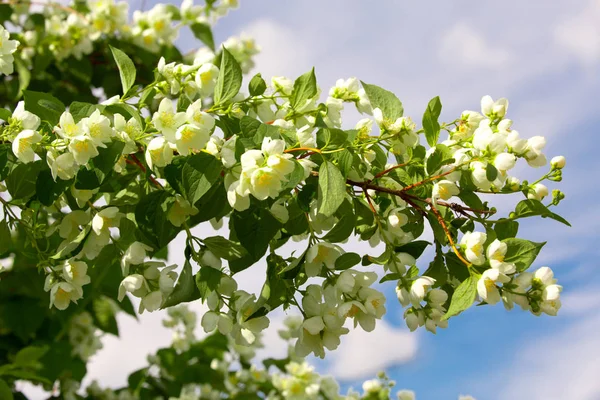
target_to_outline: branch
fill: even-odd
[[[133,161],[134,164],[139,167],[142,172],[146,173],[147,169],[146,168],[139,160],[135,155],[136,154],[130,154],[129,156]],[[148,178],[155,186],[161,189],[164,189],[162,185],[151,175],[149,175]]]

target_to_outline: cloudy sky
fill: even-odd
[[[240,8],[218,23],[214,31],[218,42],[243,32],[254,37],[262,49],[255,69],[267,78],[274,75],[297,76],[315,66],[319,85],[327,90],[338,78],[356,77],[394,91],[403,102],[407,114],[419,122],[429,99],[439,94],[443,102],[443,120],[453,120],[463,109],[478,109],[481,96],[506,97],[510,100],[509,117],[515,121],[513,127],[526,137],[541,135],[548,137],[547,155],[565,155],[568,161],[560,187],[568,196],[558,211],[573,223],[573,229],[548,220],[526,220],[520,233],[527,239],[549,242],[534,266],[550,265],[564,286],[564,306],[557,318],[538,317],[516,310],[507,313],[502,307],[477,307],[450,321],[450,328],[435,335],[424,332],[411,333],[406,330],[391,286],[385,286],[388,314],[373,334],[358,332],[345,337],[342,346],[318,364],[321,371],[336,375],[346,386],[358,388],[360,382],[384,368],[401,387],[416,391],[419,399],[453,399],[466,392],[481,400],[510,399],[555,399],[590,400],[600,399],[600,291],[597,244],[600,215],[597,206],[600,190],[596,183],[600,162],[595,146],[600,120],[598,96],[600,85],[600,0],[508,0],[501,2],[454,0],[441,2],[332,0],[324,1],[242,0]],[[115,387],[125,383],[127,373],[144,365],[146,353],[170,343],[170,334],[159,324],[163,314],[144,315],[138,323],[127,317],[121,319],[122,338],[106,337],[103,351],[95,357],[87,377]],[[189,34],[182,34],[178,44],[186,51],[198,45]],[[249,274],[243,277],[245,288],[258,290],[262,282]],[[510,209],[518,199],[502,199],[501,209]],[[283,355],[284,346],[272,346],[265,352]],[[172,248],[174,262],[182,259],[182,249]],[[345,122],[350,127],[357,121],[348,118]],[[276,336],[272,329],[266,337]],[[139,0],[130,2],[134,9]]]

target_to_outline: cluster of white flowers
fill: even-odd
[[[164,4],[158,4],[146,12],[135,10],[131,22],[129,18],[129,2],[113,0],[86,0],[87,10],[83,13],[67,7],[48,7],[44,9],[45,18],[44,35],[40,36],[36,30],[24,30],[20,33],[23,39],[24,50],[22,56],[24,61],[31,62],[37,46],[44,43],[58,60],[64,60],[71,56],[80,59],[92,53],[94,48],[94,43],[108,37],[117,37],[123,40],[128,40],[147,51],[158,53],[163,46],[171,46],[177,38],[182,26],[197,23],[213,24],[230,10],[238,7],[238,1],[224,0],[210,5],[200,6],[194,5],[192,0],[183,0],[179,12]],[[259,51],[251,39],[231,39],[226,43],[235,47],[247,72],[254,64],[251,57]],[[12,74],[12,55],[16,46],[11,42],[2,44],[3,40],[8,41],[8,34],[0,25],[0,73]],[[27,27],[24,23],[30,13],[29,4],[15,6],[11,19],[14,24]]]
[[[69,341],[73,349],[73,355],[80,357],[83,361],[87,361],[103,347],[100,338],[99,330],[94,325],[93,317],[87,312],[82,312],[73,316],[70,322],[69,331],[68,330]]]
[[[201,100],[196,101],[188,106],[186,112],[176,112],[173,103],[169,98],[164,98],[160,103],[159,108],[152,118],[155,127],[161,134],[151,139],[147,146],[146,153],[146,161],[151,170],[155,167],[163,167],[171,163],[175,151],[183,155],[187,155],[191,152],[204,149],[209,140],[215,125],[215,120],[210,114],[203,112]]]
[[[440,198],[446,200],[458,194],[456,185],[460,180],[462,171],[470,170],[472,181],[479,190],[485,192],[489,191],[496,192],[503,191],[514,192],[521,189],[521,183],[519,179],[508,174],[514,167],[519,158],[524,158],[531,167],[540,167],[546,165],[547,161],[543,151],[546,144],[545,138],[541,136],[535,136],[528,139],[522,139],[516,130],[511,129],[513,122],[505,118],[508,108],[508,100],[503,98],[495,101],[489,96],[484,96],[481,101],[481,113],[474,111],[464,111],[455,129],[450,132],[450,138],[442,143],[452,151],[455,162],[445,166],[435,173],[448,173],[442,181],[438,182],[436,190]],[[532,184],[531,188],[535,198],[540,199],[547,195],[547,189],[541,184]],[[490,175],[488,165],[492,165],[498,173]]]
[[[432,288],[436,280],[424,275],[413,280],[406,275],[399,282],[396,291],[398,299],[403,306],[407,307],[410,303],[412,306],[406,309],[404,315],[407,325],[412,332],[419,327],[423,326],[432,333],[436,333],[437,327],[444,328],[448,326],[448,321],[442,318],[446,311],[444,305],[448,299],[448,294],[444,290],[437,288]]]
[[[286,147],[285,141],[268,137],[264,137],[261,150],[249,150],[242,154],[240,164],[236,164],[231,151],[228,146],[229,142],[235,147],[235,138],[230,139],[223,146],[221,153],[222,161],[225,166],[232,165],[225,178],[228,194],[228,199],[232,207],[239,211],[247,209],[250,205],[249,195],[252,194],[257,200],[264,200],[268,198],[277,198],[287,183],[287,175],[291,173],[295,167],[292,155],[283,153]]]
[[[317,399],[321,398],[332,399],[341,399],[342,397],[338,395],[339,387],[336,381],[331,377],[327,376],[323,377],[314,371],[314,367],[305,362],[300,363],[296,362],[291,362],[285,366],[287,374],[274,373],[272,377],[273,386],[279,391],[284,399]],[[280,398],[276,394],[267,398],[274,400]]]
[[[3,27],[5,26],[0,25],[0,74],[9,75],[13,73],[14,69],[14,58],[13,54],[17,49],[19,42],[15,40],[10,40],[10,35],[8,31]]]
[[[75,259],[70,259],[57,266],[48,268],[48,273],[45,282],[44,290],[50,292],[50,307],[54,306],[60,310],[64,310],[69,306],[70,302],[76,303],[83,295],[83,286],[90,283],[90,278],[87,273],[88,265],[83,261],[78,261]]]
[[[164,326],[173,330],[173,338],[172,347],[181,352],[189,350],[191,344],[196,341],[196,338],[194,332],[197,322],[197,317],[196,313],[191,311],[184,305],[179,305],[181,306],[169,308],[167,311],[169,318],[162,321]]]
[[[176,282],[178,275],[174,270],[178,266],[174,265],[166,266],[166,263],[155,261],[145,261],[147,256],[147,252],[153,249],[140,242],[133,242],[125,252],[121,261],[122,271],[125,277],[120,284],[118,294],[118,300],[120,301],[125,297],[126,293],[131,293],[132,295],[141,299],[138,312],[142,313],[146,310],[151,312],[159,309],[172,292]]]

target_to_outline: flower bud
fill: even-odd
[[[565,167],[566,163],[566,158],[563,156],[556,156],[551,159],[551,167],[554,169],[561,169]]]

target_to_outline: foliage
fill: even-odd
[[[295,394],[278,387],[276,374],[257,382],[246,360],[236,372],[209,366],[224,359],[231,346],[253,346],[269,323],[269,314],[278,309],[296,310],[302,315],[292,339],[294,357],[319,356],[336,349],[352,325],[371,332],[386,312],[385,297],[375,285],[392,280],[409,329],[423,327],[432,332],[475,304],[518,306],[535,314],[557,315],[561,289],[548,266],[529,272],[544,244],[517,237],[521,220],[534,216],[569,223],[554,211],[565,195],[554,189],[550,202],[544,181],[561,181],[565,157],[553,157],[549,170],[533,183],[509,175],[519,160],[534,168],[546,166],[544,137],[521,138],[506,115],[509,101],[484,96],[480,112],[467,111],[451,122],[440,122],[442,104],[438,96],[428,103],[419,129],[392,91],[351,78],[337,81],[323,102],[314,68],[296,79],[273,77],[269,85],[259,73],[249,80],[246,95],[243,75],[253,67],[252,57],[258,50],[251,39],[229,39],[217,48],[209,25],[237,4],[233,1],[207,1],[202,7],[185,0],[180,8],[160,4],[147,12],[136,11],[130,23],[126,3],[109,0],[77,1],[68,7],[49,2],[39,13],[26,1],[0,5],[0,20],[11,32],[0,26],[0,166],[3,219],[0,225],[0,339],[0,393],[5,398],[19,378],[54,388],[67,395],[85,375],[87,359],[99,348],[99,331],[118,336],[117,313],[136,315],[132,295],[140,314],[199,300],[211,309],[201,317],[204,330],[218,333],[185,349],[175,346],[160,350],[152,363],[162,371],[157,377],[147,369],[131,374],[127,391],[135,398],[180,396],[186,385],[211,384],[212,389],[233,393],[226,383],[234,376],[236,391],[246,383],[238,374],[250,373],[254,385],[236,398],[254,398],[249,393],[288,398]],[[267,265],[264,284],[258,295],[237,289],[237,273]],[[179,30],[186,25],[205,46],[193,54],[182,55],[173,44]],[[186,237],[184,266],[164,264],[171,243],[180,233]],[[266,362],[290,373],[312,374],[310,368],[286,359]],[[512,212],[504,213],[487,203],[506,196],[523,197]],[[348,129],[342,125],[342,111],[348,106],[367,116]],[[205,221],[228,232],[201,238],[197,227]],[[365,398],[386,398],[390,384],[383,378],[372,397],[365,388]],[[360,246],[345,245],[368,241],[374,254],[359,254]],[[427,269],[416,265],[417,261],[435,253]],[[311,395],[334,399],[319,389]]]

